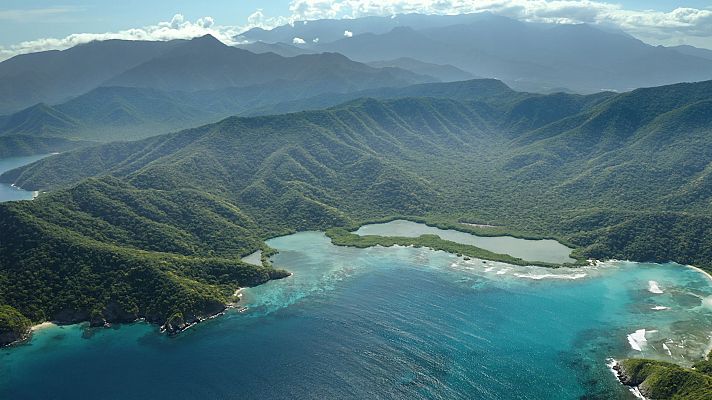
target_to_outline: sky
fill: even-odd
[[[153,40],[196,37],[209,32],[230,45],[236,34],[255,26],[269,28],[294,21],[324,18],[351,18],[369,15],[390,15],[407,12],[442,14],[487,11],[521,20],[556,23],[585,23],[617,26],[648,43],[668,45],[688,44],[712,49],[712,0],[629,0],[614,2],[590,0],[323,0],[222,0],[200,1],[174,0],[0,0],[0,60],[22,53],[53,49],[64,49],[83,42],[113,38]]]

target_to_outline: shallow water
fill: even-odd
[[[28,191],[12,186],[8,184],[0,183],[0,202],[6,201],[23,200],[32,200],[38,193],[34,191]],[[50,155],[48,153],[43,155],[26,156],[20,157],[0,158],[0,174],[5,172],[31,163]]]
[[[546,269],[464,259],[442,252],[404,247],[359,249],[333,246],[322,232],[306,232],[270,240],[268,244],[281,252],[272,259],[275,265],[292,271],[294,276],[243,291],[247,313],[234,312],[199,325],[172,339],[157,333],[157,328],[141,323],[113,329],[86,330],[79,325],[40,330],[29,344],[0,351],[0,392],[10,399],[70,399],[93,398],[120,399],[228,399],[237,398],[314,399],[347,398],[374,399],[578,399],[628,399],[631,395],[617,382],[605,365],[607,357],[653,357],[686,363],[703,354],[712,331],[712,287],[702,274],[684,266],[613,262],[581,269]],[[627,335],[644,328],[646,340],[638,352],[632,348]],[[662,293],[649,292],[649,281],[655,281]],[[670,307],[656,312],[655,306]],[[672,357],[661,345],[672,349]]]
[[[424,234],[434,234],[439,236],[443,239],[463,244],[472,245],[500,254],[508,254],[529,261],[536,261],[560,264],[575,262],[570,256],[572,249],[554,240],[547,239],[543,240],[529,240],[507,236],[485,237],[450,229],[445,230],[420,223],[404,220],[396,220],[387,223],[371,224],[360,227],[355,233],[361,235],[397,236],[408,237],[417,237]]]

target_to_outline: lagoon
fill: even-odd
[[[650,357],[688,364],[708,350],[712,328],[712,285],[702,273],[680,265],[608,262],[589,267],[548,269],[469,260],[426,248],[378,247],[363,249],[334,246],[322,232],[303,232],[267,241],[280,252],[270,260],[277,266],[291,270],[293,276],[242,291],[246,313],[233,312],[201,324],[173,338],[159,334],[156,327],[140,323],[105,329],[87,329],[80,325],[49,328],[37,332],[29,344],[0,350],[0,392],[10,399],[81,399],[90,398],[119,399],[228,399],[237,398],[298,399],[350,398],[361,399],[579,399],[629,399],[633,396],[617,382],[606,366],[607,358]],[[652,280],[658,289],[650,291]]]
[[[395,236],[408,237],[416,237],[426,234],[433,234],[438,236],[442,239],[462,244],[471,245],[500,254],[507,254],[528,261],[536,261],[557,264],[572,263],[576,261],[570,257],[572,249],[554,240],[549,239],[535,240],[517,238],[510,236],[480,236],[451,229],[442,229],[411,221],[403,220],[395,220],[385,223],[369,224],[360,227],[355,233],[359,235]]]

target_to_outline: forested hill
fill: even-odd
[[[500,225],[499,232],[557,237],[578,247],[578,256],[626,258],[643,261],[674,261],[712,267],[709,170],[712,127],[709,104],[712,99],[712,81],[639,90],[619,95],[524,95],[507,89],[476,98],[407,98],[387,100],[359,99],[330,109],[251,118],[233,117],[214,124],[134,142],[114,143],[64,153],[1,175],[0,180],[31,189],[52,189],[32,202],[0,203],[0,304],[8,304],[33,321],[49,318],[122,320],[141,315],[162,323],[176,313],[202,316],[227,300],[230,288],[259,283],[282,274],[267,267],[250,267],[239,262],[239,258],[261,247],[265,238],[298,230],[321,229],[387,216],[415,216],[454,226],[463,221]]]
[[[302,100],[326,94],[344,95],[369,89],[406,86],[424,82],[436,82],[435,78],[395,67],[378,68],[354,61],[335,53],[307,54],[291,57],[283,57],[273,53],[256,54],[249,51],[225,45],[210,35],[199,38],[158,42],[108,40],[84,44],[62,51],[50,51],[16,56],[0,63],[0,154],[9,154],[19,147],[23,153],[39,154],[48,151],[61,151],[86,145],[85,141],[107,142],[121,140],[135,140],[214,122],[233,115],[266,114],[277,104]],[[322,108],[306,102],[304,108]]]

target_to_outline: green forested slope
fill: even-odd
[[[249,250],[261,246],[259,239],[250,230],[255,224],[234,206],[209,195],[186,190],[171,193],[136,189],[114,178],[88,180],[71,189],[48,194],[37,202],[15,202],[2,204],[0,242],[0,303],[9,305],[34,322],[50,319],[65,322],[89,320],[96,324],[105,321],[131,321],[140,317],[162,324],[173,314],[181,313],[187,322],[221,311],[237,287],[254,285],[285,276],[285,272],[266,267],[259,267],[242,263],[238,259]]]
[[[694,364],[692,368],[684,368],[674,364],[661,361],[642,359],[630,359],[622,362],[618,368],[619,377],[624,384],[638,387],[640,391],[648,399],[703,400],[709,399],[712,392],[712,362],[708,360],[701,360]]]
[[[16,157],[67,151],[95,144],[99,144],[89,141],[71,140],[53,137],[39,137],[28,135],[10,135],[8,136],[0,136],[0,158]]]
[[[260,115],[321,109],[364,97],[383,99],[410,97],[431,97],[484,102],[489,106],[488,114],[506,115],[506,121],[522,131],[541,126],[553,120],[574,114],[613,95],[608,93],[592,96],[561,94],[549,96],[515,92],[501,82],[493,79],[457,82],[420,84],[402,87],[382,87],[365,90],[356,90],[369,84],[338,88],[329,82],[299,81],[280,81],[243,87],[234,87],[193,92],[160,90],[151,88],[129,87],[100,87],[57,105],[39,104],[8,116],[0,116],[0,152],[13,150],[4,146],[3,137],[13,136],[27,151],[36,148],[37,153],[45,150],[36,140],[72,140],[67,144],[81,145],[75,140],[88,140],[104,142],[122,140],[134,140],[201,125],[235,115]],[[57,148],[62,151],[69,148]]]
[[[30,189],[53,190],[31,202],[0,204],[4,228],[0,242],[0,300],[34,321],[61,317],[69,320],[140,315],[161,323],[176,313],[195,315],[227,300],[228,287],[258,283],[281,274],[268,269],[249,269],[238,258],[261,247],[265,238],[298,230],[329,228],[387,216],[411,216],[467,231],[460,221],[501,225],[496,231],[558,238],[576,246],[578,257],[623,258],[645,261],[676,261],[712,268],[709,176],[711,123],[706,108],[712,97],[711,82],[639,90],[624,94],[530,96],[502,89],[476,98],[406,98],[390,100],[360,99],[325,110],[249,118],[232,117],[214,124],[134,142],[108,144],[65,153],[1,175],[0,180]],[[161,304],[144,294],[161,290]],[[168,298],[162,285],[175,285]],[[135,271],[152,275],[136,281]],[[188,292],[191,301],[177,301]]]

